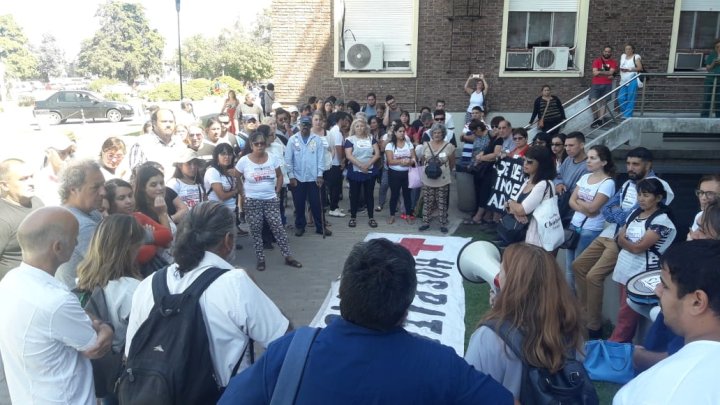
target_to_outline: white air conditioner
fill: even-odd
[[[384,51],[382,42],[373,42],[367,41],[362,43],[358,42],[353,44],[348,47],[345,54],[345,70],[376,70],[383,70],[383,53]]]
[[[680,70],[696,70],[702,68],[703,64],[704,54],[702,53],[676,53],[675,65],[675,69]]]
[[[524,52],[506,52],[506,69],[531,69],[533,66],[532,62],[533,60],[533,51],[528,51]]]
[[[540,71],[548,70],[555,71],[564,71],[568,69],[569,51],[569,47],[535,47],[533,50],[533,70]]]

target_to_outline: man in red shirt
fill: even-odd
[[[617,62],[611,58],[612,47],[606,46],[603,50],[602,55],[594,60],[592,64],[592,69],[593,75],[589,99],[591,103],[601,98],[612,90],[612,84],[613,76],[618,68]],[[602,125],[605,108],[608,100],[606,99],[592,107],[594,120],[591,126],[596,128]]]

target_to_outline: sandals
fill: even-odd
[[[296,268],[302,268],[302,264],[298,261],[296,259],[290,258],[286,258],[285,261],[285,265]]]
[[[256,270],[259,271],[263,271],[266,269],[266,265],[264,261],[258,261],[256,266]]]
[[[471,217],[463,220],[462,223],[464,225],[482,225],[486,223],[484,220],[477,221],[473,219],[475,218]]]
[[[357,223],[356,224],[356,220],[355,218],[351,218],[349,221],[348,226],[351,227],[356,227]]]
[[[374,219],[371,218],[368,222],[368,225],[372,228],[377,228],[378,224],[377,223]]]
[[[388,225],[389,224],[393,224],[395,221],[395,216],[389,216],[387,220]]]

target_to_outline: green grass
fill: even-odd
[[[470,337],[476,329],[480,319],[489,309],[489,287],[486,283],[476,284],[465,281],[463,284],[465,292],[466,307],[465,322],[466,329],[465,334],[465,346],[466,348]],[[454,234],[454,236],[474,238],[472,240],[493,240],[495,236],[494,232],[482,227],[470,225],[461,225]],[[595,387],[601,404],[611,404],[615,393],[623,386],[617,384],[602,382],[594,382]],[[606,324],[604,329],[609,328]]]

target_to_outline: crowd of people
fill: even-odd
[[[365,211],[370,229],[380,226],[374,215],[387,210],[387,225],[402,219],[426,232],[435,219],[444,235],[449,227],[450,186],[458,170],[472,175],[476,205],[464,224],[497,229],[508,215],[526,229],[522,238],[507,243],[493,307],[472,337],[464,361],[448,349],[408,334],[401,328],[416,288],[414,261],[405,249],[382,239],[358,244],[347,258],[340,286],[342,318],[315,336],[300,394],[307,403],[379,401],[438,403],[511,403],[524,398],[522,371],[527,364],[557,372],[571,353],[581,353],[583,340],[602,338],[602,299],[605,278],[611,274],[621,293],[618,320],[609,340],[632,343],[642,312],[628,303],[625,283],[640,272],[661,270],[662,282],[656,290],[663,310],[659,318],[685,346],[649,348],[638,346],[636,362],[660,380],[677,368],[697,376],[717,358],[720,335],[720,274],[715,269],[720,249],[717,241],[720,230],[720,175],[703,176],[696,192],[701,207],[683,244],[670,247],[680,231],[668,206],[675,197],[672,188],[652,171],[653,153],[642,146],[629,150],[625,158],[628,180],[617,189],[616,167],[606,146],[586,147],[582,132],[561,133],[557,126],[565,117],[562,105],[546,85],[535,104],[531,122],[546,130],[529,139],[527,131],[496,115],[486,124],[488,84],[480,74],[464,83],[470,101],[460,129],[440,98],[433,109],[423,107],[414,122],[391,94],[380,104],[375,93],[367,93],[366,103],[310,97],[307,103],[287,109],[274,105],[274,86],[264,89],[262,106],[249,91],[241,100],[230,90],[220,112],[200,122],[186,102],[178,114],[166,108],[153,111],[148,129],[132,146],[113,136],[103,143],[96,160],[73,159],[74,145],[69,139],[54,138],[39,172],[17,157],[0,161],[0,249],[0,303],[19,310],[0,313],[0,348],[7,384],[0,379],[0,401],[93,403],[97,395],[110,405],[123,400],[123,392],[98,394],[97,360],[118,352],[137,364],[155,310],[166,304],[155,291],[160,284],[171,297],[189,291],[197,281],[208,283],[196,298],[204,319],[218,400],[228,403],[269,403],[284,368],[283,361],[295,343],[290,322],[244,271],[231,264],[241,236],[251,237],[258,271],[266,271],[266,252],[277,245],[287,267],[303,267],[292,254],[288,231],[301,238],[309,227],[324,238],[332,236],[326,217],[347,218],[349,228],[358,227],[358,214]],[[565,269],[555,260],[556,249],[542,248],[543,227],[532,214],[544,200],[558,198],[558,214],[577,242],[566,248]],[[502,160],[522,161],[522,181],[499,210],[490,204]],[[651,386],[668,398],[697,397],[689,389],[648,384],[644,373],[617,395],[624,402]],[[503,350],[503,334],[492,326],[502,324],[524,335],[519,357]],[[106,320],[82,311],[101,292],[109,314]],[[380,351],[383,361],[351,374],[342,372]],[[252,341],[269,349],[253,366]],[[214,275],[222,282],[204,281],[212,269],[234,269]],[[349,189],[347,211],[340,207],[345,182]],[[293,198],[294,219],[286,218],[287,198]],[[623,64],[640,62],[627,48]],[[703,355],[699,366],[688,365],[691,357]]]

